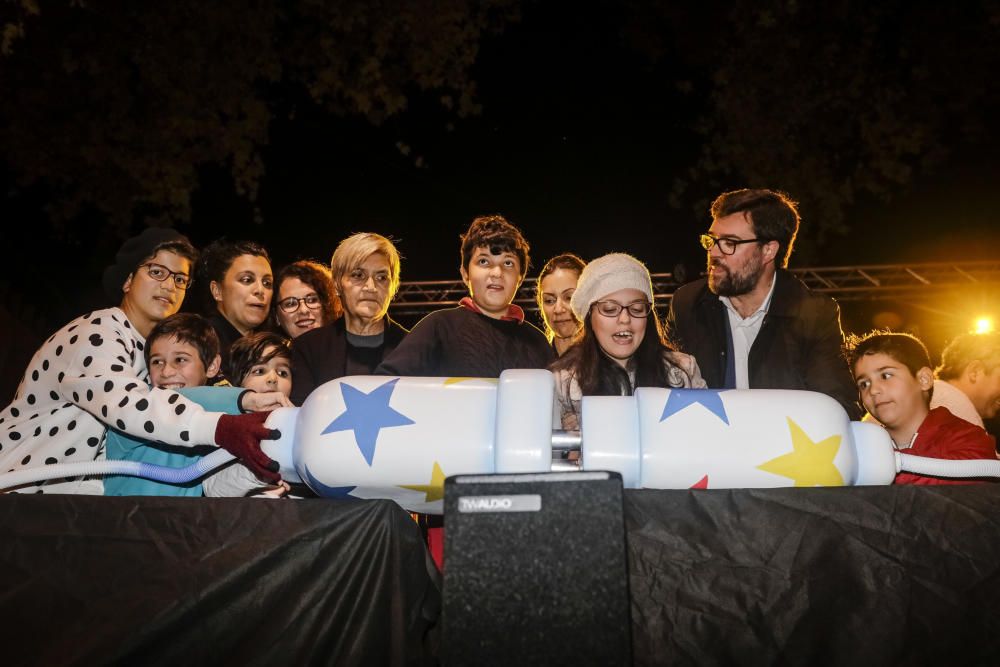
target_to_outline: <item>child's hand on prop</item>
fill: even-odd
[[[267,412],[280,407],[294,407],[293,403],[281,392],[276,391],[272,392],[259,392],[248,390],[241,395],[240,400],[240,408],[245,412]]]
[[[286,482],[282,480],[278,484],[277,486],[273,486],[256,494],[257,497],[270,498],[283,498],[290,492],[290,485]]]

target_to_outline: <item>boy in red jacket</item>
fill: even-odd
[[[944,407],[929,409],[934,380],[929,355],[924,344],[912,335],[901,333],[887,333],[875,331],[862,337],[852,336],[846,346],[848,360],[856,381],[861,401],[870,414],[886,428],[896,448],[914,455],[943,459],[996,459],[995,439],[980,428],[955,416]],[[903,472],[895,476],[894,484],[969,484],[971,480],[955,480]]]

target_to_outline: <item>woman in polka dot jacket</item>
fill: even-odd
[[[185,237],[169,229],[149,229],[125,242],[103,279],[106,291],[123,295],[120,306],[89,313],[71,322],[50,337],[34,355],[11,404],[0,412],[0,471],[7,472],[46,464],[86,462],[104,458],[104,438],[107,427],[130,435],[175,446],[217,444],[232,452],[265,481],[278,482],[277,465],[260,451],[259,440],[270,433],[263,425],[266,412],[232,416],[209,412],[173,391],[149,388],[143,350],[145,338],[157,322],[179,311],[197,253]],[[37,493],[103,493],[103,481],[97,478],[71,478],[21,487],[13,491]]]

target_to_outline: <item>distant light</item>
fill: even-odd
[[[995,327],[992,318],[984,316],[976,319],[973,328],[973,333],[978,334],[983,334],[992,333]]]

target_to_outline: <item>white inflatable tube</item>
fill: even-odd
[[[1000,477],[1000,460],[948,460],[923,457],[910,454],[898,453],[898,470],[913,473],[938,477],[957,478]]]
[[[0,490],[6,490],[51,479],[88,476],[129,475],[172,484],[182,484],[199,479],[235,457],[226,450],[220,449],[183,468],[175,468],[131,461],[94,461],[88,462],[56,464],[32,468],[0,475]]]
[[[263,451],[280,464],[283,479],[306,482],[320,497],[390,498],[411,511],[441,513],[444,479],[449,475],[552,471],[553,377],[544,370],[508,370],[498,379],[359,376],[340,378],[317,388],[302,407],[274,410],[265,424],[282,432],[278,440],[261,442]],[[1000,477],[1000,461],[937,460],[896,453],[886,431],[877,425],[851,422],[843,408],[827,395],[802,391],[639,388],[634,396],[587,396],[582,399],[582,442],[579,469],[620,471],[626,488],[757,488],[891,484],[898,470],[943,477]],[[159,481],[180,483],[197,479],[233,457],[221,449],[190,467],[176,470],[132,462],[112,461],[51,465],[0,475],[0,490],[54,478],[112,474],[135,475]],[[559,449],[566,449],[566,434],[558,433]]]

